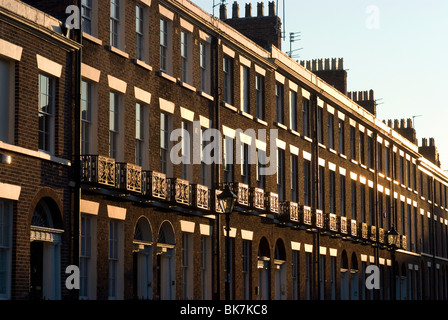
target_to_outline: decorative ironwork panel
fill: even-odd
[[[378,242],[382,244],[386,243],[385,242],[385,230],[383,228],[379,228],[378,233]]]
[[[340,219],[340,225],[341,233],[346,234],[348,234],[348,227],[347,218],[341,216]]]
[[[195,201],[196,207],[200,209],[209,210],[209,188],[205,186],[201,185],[196,185],[194,186],[195,194]]]
[[[328,213],[328,222],[329,230],[333,232],[337,232],[338,230],[337,222],[337,218],[336,214],[334,214],[330,213],[329,215]]]
[[[407,236],[405,235],[401,235],[401,248],[405,250],[407,250]]]
[[[377,241],[377,227],[375,226],[371,226],[370,229],[370,240],[373,241]]]
[[[140,193],[142,190],[142,184],[141,167],[136,165],[125,163],[116,163],[116,187],[119,189]]]
[[[358,236],[358,232],[357,228],[358,226],[356,220],[352,219],[351,220],[351,224],[350,222],[351,230],[351,236],[356,237]]]
[[[170,181],[171,196],[170,200],[175,202],[179,204],[188,205],[190,205],[190,185],[188,181],[176,178],[171,178]]]
[[[303,206],[303,213],[302,211],[303,217],[303,224],[308,225],[312,225],[312,212],[311,207],[305,206]]]
[[[245,184],[239,183],[238,182],[237,189],[237,202],[239,205],[248,206],[249,206],[249,186]]]
[[[216,189],[215,192],[215,211],[218,213],[223,213],[223,211],[220,205],[219,204],[218,195],[222,193],[224,191],[222,190]]]
[[[324,228],[324,218],[323,211],[318,209],[315,214],[316,227],[321,229]]]
[[[255,209],[264,210],[265,210],[264,195],[264,190],[259,188],[254,188],[252,194],[252,205]]]
[[[282,215],[284,218],[284,220],[289,220],[293,222],[299,222],[299,207],[297,203],[293,202],[282,202],[281,205],[281,211]]]
[[[274,193],[266,193],[266,199],[267,209],[272,213],[280,214],[278,213],[280,212],[279,207],[278,194]]]
[[[96,155],[82,155],[81,158],[81,176],[83,182],[92,183],[96,183],[101,184],[106,186],[115,187],[115,176],[116,178],[115,160],[110,158],[105,157]]]
[[[364,239],[368,239],[368,227],[367,223],[362,223],[361,226],[361,237]]]

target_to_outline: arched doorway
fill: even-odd
[[[39,201],[34,210],[31,221],[30,232],[30,299],[41,299],[56,300],[61,298],[61,290],[60,286],[61,280],[61,267],[60,248],[62,240],[61,235],[63,233],[62,226],[61,214],[57,205],[51,198],[44,198]]]
[[[158,298],[162,300],[174,300],[176,296],[175,287],[175,237],[173,228],[169,220],[162,223],[159,231],[157,243],[157,270],[158,282],[157,288]]]
[[[257,265],[258,271],[258,285],[256,294],[259,300],[269,300],[270,296],[270,280],[269,282],[270,274],[269,276],[270,270],[270,247],[267,239],[264,236],[260,241],[258,249],[258,261]]]
[[[359,271],[357,257],[355,253],[352,253],[351,259],[350,272],[350,300],[358,300],[359,298]]]
[[[343,300],[348,300],[349,298],[349,269],[347,253],[344,249],[341,254],[340,275],[340,286],[341,294],[340,299]]]
[[[138,221],[135,227],[133,245],[133,259],[134,281],[134,297],[138,299],[148,300],[153,298],[153,238],[150,224],[147,218],[141,217]]]
[[[275,300],[286,300],[286,252],[283,240],[282,239],[278,239],[275,246],[274,259],[274,264],[275,268],[274,275],[274,290]]]

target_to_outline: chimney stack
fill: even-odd
[[[247,18],[251,18],[252,16],[252,4],[250,3],[246,3],[245,10],[245,17]]]
[[[273,1],[269,2],[269,16],[272,17],[276,16],[276,10],[275,3],[276,2]]]
[[[257,17],[263,17],[264,15],[264,2],[261,2],[257,3]]]
[[[240,18],[239,17],[239,5],[237,1],[235,1],[232,6],[232,19]]]
[[[223,20],[227,19],[227,6],[225,4],[221,4],[220,7],[220,19]]]

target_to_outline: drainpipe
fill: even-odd
[[[80,211],[81,191],[81,110],[81,73],[82,51],[82,46],[75,53],[75,82],[74,105],[75,109],[74,114],[75,118],[74,125],[75,123],[74,134],[74,148],[73,171],[73,176],[75,184],[74,191],[73,219],[72,238],[73,243],[72,264],[79,267],[80,258],[80,229],[81,225],[80,223],[81,215]],[[77,40],[79,44],[82,44],[82,20],[80,15],[80,28],[75,31],[75,40]],[[79,290],[72,290],[72,299],[77,300],[79,297]],[[80,0],[78,0],[79,13],[82,13],[82,4]]]
[[[214,79],[214,102],[211,104],[214,110],[211,111],[213,121],[213,125],[212,127],[220,131],[220,104],[219,69],[220,56],[219,52],[220,36],[218,29],[218,35],[212,39],[212,50],[215,50],[215,58],[212,79]],[[212,290],[214,293],[214,300],[221,300],[221,274],[220,270],[221,266],[220,260],[221,250],[221,219],[220,214],[216,212],[216,226],[213,231],[213,237],[216,238],[216,250],[214,245],[212,247],[213,249],[212,256],[216,256],[216,260],[212,259],[212,264],[216,261],[216,265],[212,265],[212,272],[216,274],[211,276],[212,278],[217,280],[212,282],[215,287],[216,291]],[[221,167],[218,161],[212,168],[212,178],[213,176],[212,186],[217,190],[221,181],[220,172]],[[212,198],[216,208],[215,194],[213,194]],[[222,155],[220,151],[220,158],[222,161]]]
[[[320,200],[324,195],[320,194],[320,184],[321,184],[319,172],[319,154],[318,135],[317,130],[318,122],[318,112],[317,95],[313,93],[310,98],[310,104],[309,108],[313,108],[314,113],[309,112],[313,115],[313,127],[312,125],[313,139],[312,148],[314,148],[313,175],[315,181],[313,191],[314,189],[314,194],[312,198],[313,203],[312,204],[315,214]],[[321,293],[320,280],[320,231],[317,227],[317,232],[313,234],[313,250],[315,270],[314,284],[314,288],[317,288],[314,299],[316,300],[320,300]],[[324,211],[324,208],[321,209]]]

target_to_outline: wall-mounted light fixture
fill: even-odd
[[[12,160],[11,156],[10,155],[0,154],[0,163],[3,164],[11,164]]]

